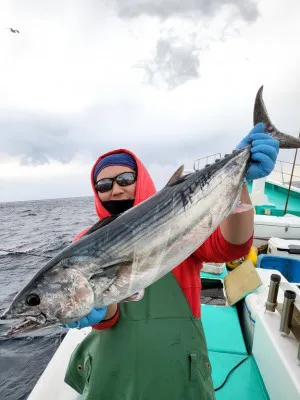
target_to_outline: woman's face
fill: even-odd
[[[111,190],[102,193],[98,191],[98,195],[101,201],[120,200],[133,200],[135,197],[136,186],[136,182],[128,186],[121,186],[114,180]],[[114,178],[124,172],[135,172],[134,170],[128,167],[124,166],[120,166],[116,165],[117,166],[111,166],[107,167],[100,171],[97,177],[96,182],[102,179],[107,178]]]

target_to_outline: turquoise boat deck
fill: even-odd
[[[256,213],[262,215],[284,216],[285,205],[288,193],[288,187],[278,184],[271,182],[266,181],[265,185],[265,189],[264,193],[268,198],[269,202],[273,205],[263,205],[255,206]],[[300,217],[300,189],[291,190],[289,196],[287,211],[288,214],[292,214]],[[252,182],[249,182],[248,187],[250,194],[252,191]]]
[[[202,320],[207,342],[209,357],[212,369],[212,374],[216,398],[218,400],[233,400],[237,399],[250,400],[267,400],[269,397],[254,358],[251,354],[248,353],[238,315],[236,306],[222,306],[216,305],[204,304],[201,306]],[[202,278],[209,278],[209,274],[201,273]]]
[[[224,306],[202,305],[202,319],[207,342],[214,386],[215,390],[220,387],[215,393],[217,400],[241,399],[246,400],[267,400],[269,398],[259,371],[253,356],[248,354],[240,325],[237,311],[235,306]],[[235,367],[236,367],[229,376],[227,375]]]

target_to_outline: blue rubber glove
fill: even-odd
[[[72,328],[83,328],[94,325],[100,322],[105,316],[107,311],[107,307],[102,307],[104,308],[94,308],[89,314],[78,321],[76,321],[66,325],[67,327]]]
[[[268,176],[275,166],[277,157],[279,150],[279,142],[275,139],[264,132],[264,123],[258,123],[251,131],[239,144],[236,148],[237,149],[241,148],[250,144],[252,145],[251,152],[251,161],[250,165],[246,174],[246,180],[249,181],[261,178]]]

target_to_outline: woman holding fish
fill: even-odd
[[[221,263],[242,257],[250,250],[253,240],[254,218],[253,207],[244,212],[231,214],[220,224],[200,247],[170,272],[142,291],[119,303],[93,310],[88,316],[68,326],[78,328],[92,326],[92,331],[75,350],[71,358],[66,375],[65,381],[87,400],[197,400],[210,400],[215,398],[206,342],[201,321],[201,287],[200,272],[203,262],[212,262]],[[91,173],[92,188],[94,193],[96,211],[99,218],[109,223],[109,217],[118,215],[144,201],[156,192],[154,184],[145,166],[131,151],[120,149],[102,155],[96,162]],[[279,142],[264,132],[264,124],[260,123],[238,144],[237,149],[251,144],[250,161],[246,174],[246,180],[252,180],[267,176],[274,168],[279,148]],[[252,205],[246,185],[243,185],[240,196],[241,203]],[[176,175],[168,181],[170,186],[175,185],[180,176]],[[88,233],[88,229],[79,234],[75,240]]]
[[[9,331],[10,336],[33,331],[60,324],[68,324],[70,328],[92,326],[92,330],[73,352],[64,381],[81,394],[84,400],[206,400],[215,398],[206,343],[201,321],[201,287],[200,272],[203,262],[224,262],[239,258],[247,254],[253,242],[254,215],[245,181],[266,177],[274,168],[279,148],[300,148],[300,139],[281,133],[271,123],[262,100],[262,87],[256,97],[254,111],[254,129],[243,139],[234,152],[215,163],[191,174],[182,176],[182,167],[173,175],[165,187],[157,192],[145,165],[131,152],[122,148],[100,156],[91,171],[91,181],[99,222],[79,234],[71,245],[62,250],[47,262],[18,293],[1,316],[1,320],[19,320]]]

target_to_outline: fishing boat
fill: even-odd
[[[253,182],[249,182],[248,187],[252,200],[255,205],[256,214],[261,215],[282,217],[287,214],[289,215],[300,216],[300,164],[278,160],[274,169],[268,178],[257,180]]]
[[[201,271],[202,285],[202,320],[208,348],[216,399],[221,400],[268,400],[300,400],[300,282],[289,282],[283,274],[277,269],[254,268],[250,260],[247,260],[229,273],[225,264],[207,266]],[[300,238],[300,190],[297,183],[291,185],[271,179],[248,184],[255,208],[255,239],[266,243],[273,237],[296,240]],[[82,397],[64,382],[65,371],[74,348],[90,333],[91,328],[78,329],[70,329],[30,394],[28,400],[78,400]],[[271,311],[266,311],[266,303],[269,298],[271,277],[275,274],[280,277],[277,300],[278,306]],[[287,290],[295,293],[293,320],[293,328],[291,331],[285,308],[285,294]]]
[[[262,281],[262,285],[250,294],[246,296],[244,300],[241,304],[240,316],[240,320],[246,343],[249,347],[248,350],[254,357],[270,399],[300,399],[300,330],[300,288],[299,283],[291,283],[277,270],[257,268],[257,271]],[[280,306],[284,304],[280,313],[277,308],[273,312],[266,311],[266,304],[270,291],[271,277],[274,274],[280,277],[280,283],[278,291],[277,301]],[[286,321],[283,311],[287,303],[285,297],[286,290],[295,293],[296,299],[294,305],[293,322],[293,333],[289,327],[285,330],[284,323]]]
[[[267,243],[271,237],[276,237],[288,240],[300,240],[300,165],[282,161],[279,160],[272,174],[266,179],[260,179],[253,182],[249,182],[248,187],[252,202],[255,208],[255,221],[254,242],[257,247]]]
[[[295,400],[300,398],[300,352],[298,339],[291,333],[282,336],[280,331],[281,315],[277,310],[270,312],[265,312],[265,304],[267,300],[271,275],[277,272],[281,277],[281,284],[278,295],[278,303],[283,302],[284,291],[288,289],[293,290],[297,295],[296,303],[300,310],[300,288],[295,284],[289,283],[279,271],[259,268],[249,268],[249,264],[242,274],[238,268],[228,273],[226,267],[219,274],[200,272],[203,284],[202,297],[202,319],[207,341],[210,362],[212,367],[212,376],[217,400],[241,399],[246,400],[254,399],[259,400],[280,400],[284,399]],[[82,397],[64,383],[65,372],[71,354],[75,348],[90,332],[91,328],[85,328],[80,330],[70,329],[29,396],[27,400],[78,400]],[[234,291],[236,279],[247,283],[243,290],[247,292],[236,303],[232,298],[241,296]],[[250,280],[255,288],[251,293],[247,294]],[[257,273],[258,279],[253,274],[253,270]]]
[[[216,400],[253,400],[279,400],[286,399],[293,400],[300,399],[300,360],[299,337],[296,333],[300,331],[300,284],[289,282],[278,270],[255,268],[250,260],[246,260],[229,272],[226,267],[216,273],[201,272],[202,283],[201,308],[203,325],[206,337]],[[278,237],[298,239],[300,211],[300,190],[294,181],[285,187],[286,183],[268,180],[249,182],[249,188],[255,208],[255,236],[268,241],[274,234],[274,226],[280,229]],[[82,397],[64,382],[65,372],[71,356],[77,345],[91,332],[91,328],[78,329],[70,329],[29,395],[28,400],[78,400]],[[279,309],[276,304],[269,301],[271,276],[275,274],[281,277],[281,283],[278,289],[278,296],[273,300],[283,306]],[[296,318],[291,328],[288,309],[285,305],[285,294],[289,291],[295,294],[294,307]],[[262,234],[256,233],[262,222],[268,222],[270,229]],[[274,309],[266,311],[266,304],[268,300],[271,305],[275,304]],[[83,366],[78,364],[78,370],[83,371]],[[283,208],[282,198],[287,200]],[[287,215],[291,216],[289,222],[287,222]],[[286,218],[282,224],[280,218]],[[287,232],[292,237],[286,237]]]
[[[286,199],[288,190],[286,186],[278,182],[270,180],[266,180],[266,182],[262,182],[264,185],[264,195],[268,200],[264,202],[259,201],[254,190],[249,189],[251,196],[253,193],[252,201],[255,208],[254,243],[257,247],[267,243],[271,237],[276,237],[288,240],[300,240],[300,189],[291,186],[290,193],[290,198],[289,205],[286,211],[284,210],[285,206],[283,203]]]

